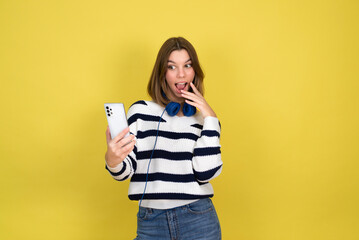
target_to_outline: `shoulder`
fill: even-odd
[[[130,106],[130,108],[135,107],[133,106],[143,105],[147,106],[148,105],[146,101],[144,100],[140,100],[138,101],[137,101]]]
[[[131,123],[137,121],[138,118],[143,119],[152,118],[153,116],[157,116],[159,111],[160,113],[164,108],[152,101],[139,100],[132,104],[129,108],[127,113],[127,117],[130,124]]]
[[[130,106],[127,113],[127,116],[130,117],[136,114],[140,113],[144,113],[148,111],[148,106],[147,102],[143,100],[138,100],[140,101],[137,101]]]
[[[156,103],[152,101],[140,100],[138,101],[137,101],[130,106],[128,110],[128,115],[132,115],[137,113],[146,114],[150,114],[151,112],[155,114],[156,112],[161,110],[162,107]]]

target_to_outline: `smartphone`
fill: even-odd
[[[111,136],[112,140],[115,137],[126,128],[128,127],[128,124],[125,109],[123,104],[121,103],[105,103],[104,105],[107,119],[110,131]],[[129,135],[129,133],[127,133],[125,137]]]

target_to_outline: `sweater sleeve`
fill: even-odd
[[[192,163],[195,177],[198,181],[203,183],[207,182],[216,177],[221,173],[222,167],[221,153],[220,136],[220,124],[218,119],[214,117],[208,117],[204,118],[204,123],[201,135],[197,140],[194,149]]]
[[[129,178],[131,178],[135,171],[136,171],[137,165],[136,155],[137,151],[137,143],[136,143],[133,150],[130,153],[121,163],[116,166],[112,168],[110,167],[106,164],[106,168],[113,178],[118,181],[123,181]],[[136,112],[136,106],[134,103],[129,109],[127,114],[127,118],[130,130],[130,134],[137,136],[137,121],[133,121],[129,119],[134,119]]]

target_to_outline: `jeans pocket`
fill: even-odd
[[[211,211],[214,209],[213,206],[213,205],[210,199],[202,199],[188,205],[188,208],[187,208],[190,213],[197,214],[203,214]]]
[[[139,220],[145,220],[147,219],[149,214],[149,210],[148,208],[140,207],[139,211],[138,212],[137,216]]]

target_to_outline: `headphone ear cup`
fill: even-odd
[[[166,110],[169,116],[173,116],[177,115],[177,114],[179,111],[181,107],[182,106],[178,103],[174,102],[170,102],[168,105],[167,103]]]
[[[185,116],[189,117],[195,114],[196,112],[196,107],[192,106],[193,105],[188,104],[185,102],[183,106],[183,112]]]

